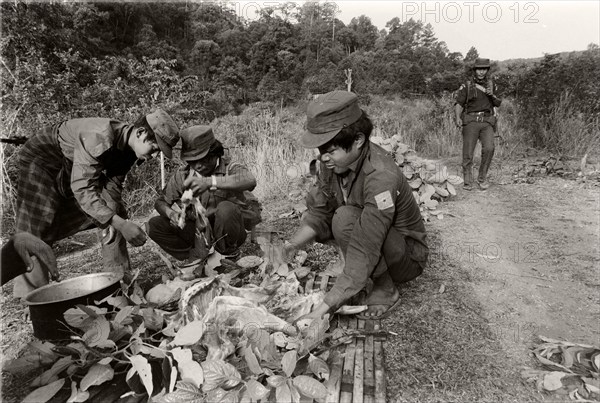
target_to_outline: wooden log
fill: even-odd
[[[329,275],[321,275],[320,288],[322,291],[326,292],[329,281]]]
[[[342,374],[344,359],[342,352],[343,352],[346,346],[341,346],[332,350],[328,361],[330,369],[330,378],[323,384],[327,387],[328,394],[325,401],[327,403],[335,403],[339,402],[342,378]]]
[[[353,403],[363,403],[364,377],[364,339],[356,339],[356,347],[354,365],[354,385],[353,392]],[[365,329],[365,321],[358,318],[357,323],[357,329]]]
[[[384,361],[383,342],[381,341],[375,341],[374,344],[374,362],[375,384],[375,401],[380,402],[386,401],[386,377],[384,365],[385,365]],[[380,321],[374,321],[374,330],[378,330],[381,328]]]
[[[339,403],[348,403],[352,402],[354,375],[354,365],[356,346],[356,339],[355,339],[346,346],[342,379],[340,398]],[[348,319],[348,329],[357,329],[357,319],[353,317]]]
[[[364,403],[375,403],[375,389],[374,366],[374,338],[372,335],[365,338],[365,350],[364,355],[365,359],[364,370]],[[374,330],[374,324],[373,320],[365,320],[365,329],[369,331]]]

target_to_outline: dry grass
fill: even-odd
[[[388,401],[416,402],[442,401],[473,402],[477,401],[496,402],[513,402],[538,401],[542,399],[532,386],[524,383],[520,378],[519,369],[502,347],[480,304],[474,296],[472,281],[467,271],[455,263],[438,259],[433,255],[424,274],[416,280],[401,287],[403,304],[396,314],[384,321],[384,326],[400,335],[389,339],[386,348],[386,363],[388,374]],[[432,246],[438,239],[438,234],[429,227],[428,235]],[[443,283],[446,289],[442,294],[438,291]]]
[[[549,116],[541,123],[542,131],[540,137],[541,142],[547,150],[558,155],[563,156],[580,159],[586,154],[591,154],[597,156],[600,149],[600,118],[591,119],[575,111],[573,106],[576,101],[569,92],[565,92],[554,105]]]

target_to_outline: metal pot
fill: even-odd
[[[74,333],[65,323],[64,312],[78,304],[89,305],[97,305],[94,301],[101,300],[120,288],[120,281],[123,277],[123,273],[94,273],[43,286],[31,292],[25,297],[24,301],[29,307],[35,337],[44,340],[52,340],[67,339]]]

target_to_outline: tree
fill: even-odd
[[[472,46],[467,53],[464,59],[465,64],[466,63],[470,63],[474,62],[478,57],[479,59],[479,54],[477,50],[474,46]]]

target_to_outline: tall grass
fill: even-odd
[[[545,149],[560,156],[565,156],[573,158],[580,158],[586,154],[597,154],[600,149],[600,119],[598,116],[590,117],[576,111],[575,106],[575,100],[570,92],[565,91],[554,104],[548,116],[540,122],[541,126],[540,140]]]
[[[307,150],[297,144],[306,120],[304,103],[285,108],[267,103],[258,103],[247,107],[239,116],[229,115],[211,121],[216,137],[222,141],[233,160],[245,164],[257,179],[256,196],[263,201],[280,198],[296,188],[300,176],[306,173],[308,162],[316,156],[315,150]],[[462,138],[460,129],[454,123],[454,103],[452,97],[408,99],[378,96],[372,96],[370,103],[362,108],[370,115],[375,127],[373,135],[388,138],[398,133],[403,141],[418,152],[422,157],[435,159],[461,156]],[[549,117],[543,122],[547,148],[551,151],[562,150],[563,155],[580,155],[600,148],[600,136],[598,132],[598,121],[586,121],[584,117],[573,112],[568,94],[558,102]],[[154,202],[160,191],[160,166],[157,160],[136,168],[128,175],[124,198],[131,216],[143,217],[152,212]],[[499,110],[498,138],[495,159],[509,159],[532,143],[521,122],[518,107],[510,99],[504,101]],[[13,152],[3,154],[2,224],[4,224],[3,233],[11,232],[13,220],[14,184],[7,180],[9,176],[14,176],[16,166]],[[183,163],[176,159],[167,163],[167,178]],[[179,120],[181,128],[205,122]]]
[[[306,165],[315,157],[314,151],[305,149],[298,144],[298,139],[302,133],[305,117],[301,108],[293,108],[279,109],[257,106],[248,108],[240,116],[227,116],[213,122],[216,137],[222,139],[230,154],[232,159],[247,166],[257,180],[257,186],[254,192],[259,199],[265,200],[285,194],[293,188],[295,181],[303,174],[307,173]]]

